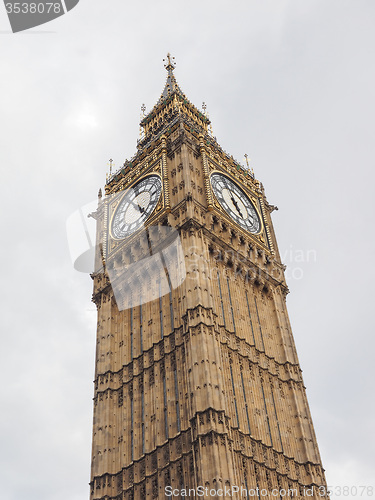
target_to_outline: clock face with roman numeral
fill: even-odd
[[[160,177],[156,175],[150,175],[140,181],[125,192],[116,210],[112,220],[111,229],[112,236],[116,239],[123,239],[136,231],[143,226],[145,222],[149,217],[155,208],[159,200],[162,189],[162,183]]]
[[[223,174],[213,173],[210,178],[213,191],[218,201],[223,208],[238,225],[253,234],[259,233],[261,226],[260,219],[256,210],[253,204],[249,198],[240,187]]]

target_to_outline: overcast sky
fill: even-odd
[[[75,271],[70,260],[65,229],[66,219],[79,207],[96,199],[98,188],[104,186],[108,160],[112,157],[118,167],[135,153],[141,104],[151,110],[163,88],[166,76],[162,60],[169,50],[176,58],[176,79],[187,96],[199,109],[205,100],[219,144],[242,163],[245,152],[249,155],[257,178],[263,182],[269,202],[279,207],[273,218],[284,263],[288,265],[288,308],[328,484],[340,487],[374,485],[374,286],[374,149],[375,3],[370,0],[343,0],[149,1],[138,2],[82,0],[74,10],[54,21],[24,33],[12,34],[4,8],[0,4],[0,162],[2,185],[1,208],[1,255],[2,267],[1,308],[0,471],[2,500],[81,500],[89,497],[96,312],[91,300],[92,282],[88,275]],[[360,498],[371,498],[365,490]],[[348,498],[338,494],[331,498]]]

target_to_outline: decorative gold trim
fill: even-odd
[[[272,256],[273,255],[275,254],[274,247],[272,241],[271,234],[267,218],[266,217],[266,211],[265,209],[263,197],[261,197],[260,199],[259,197],[259,202],[263,219],[263,222],[267,238],[271,252]]]
[[[102,257],[104,261],[105,262],[107,255],[108,235],[108,223],[109,205],[109,201],[105,201],[104,212],[103,221],[103,225],[102,232],[103,230],[102,239],[102,253],[103,253]]]
[[[164,135],[162,138],[161,154],[162,152],[162,183],[164,187],[164,205],[167,212],[171,212],[169,185],[168,173],[167,168],[167,145],[166,138]]]
[[[199,138],[200,154],[201,152],[203,162],[204,182],[206,194],[207,202],[207,207],[210,212],[213,208],[213,203],[212,190],[210,182],[210,175],[208,161],[206,151],[204,144],[204,139],[203,135],[200,135]]]

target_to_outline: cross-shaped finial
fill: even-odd
[[[142,104],[141,109],[141,110],[143,114],[144,117],[146,109],[146,108],[145,104]]]
[[[112,168],[113,160],[112,159],[109,160],[110,168],[110,176],[112,172]]]
[[[206,113],[207,106],[205,102],[202,103],[202,108],[204,112],[205,115]]]
[[[249,167],[248,155],[246,153],[244,156],[245,158],[247,167]]]
[[[164,63],[165,63],[164,66],[165,67],[167,71],[175,69],[176,65],[174,56],[173,58],[169,52],[167,55],[167,62],[166,59],[163,59]]]

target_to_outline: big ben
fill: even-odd
[[[114,500],[194,496],[242,498],[248,496],[267,498],[326,498],[325,479],[286,306],[287,286],[271,219],[272,205],[268,203],[263,186],[249,169],[244,167],[222,149],[210,132],[210,121],[205,111],[198,110],[181,90],[174,75],[175,63],[169,54],[165,62],[167,80],[159,101],[141,120],[142,133],[135,156],[107,178],[104,196],[100,195],[95,217],[97,221],[97,254],[93,298],[98,310],[91,479],[91,500]]]

